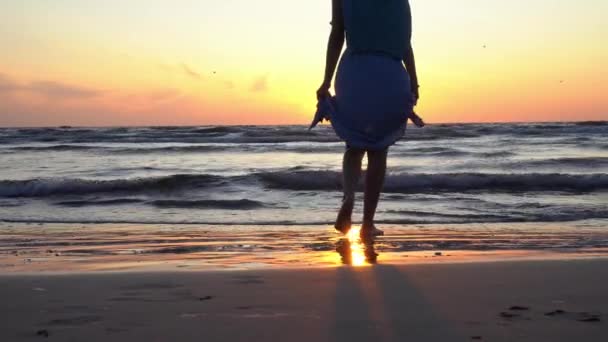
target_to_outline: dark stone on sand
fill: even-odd
[[[529,307],[521,306],[512,306],[508,309],[511,311],[528,311],[529,309]]]
[[[81,316],[69,318],[54,319],[48,322],[49,325],[54,326],[81,326],[89,324],[98,322],[102,320],[102,316],[91,315],[87,316]]]
[[[500,317],[505,318],[510,318],[519,317],[519,314],[517,314],[506,312],[501,312],[499,315]]]
[[[436,251],[435,256],[442,256],[442,252],[437,252]]]
[[[545,313],[546,316],[553,316],[565,314],[565,311],[560,309],[557,309],[559,310],[555,310],[550,312]]]
[[[600,322],[601,320],[599,315],[594,314],[582,313],[582,317],[577,320],[580,322]]]
[[[482,336],[472,336],[471,339],[474,340],[482,340]]]
[[[598,317],[586,317],[588,318],[583,318],[578,320],[578,321],[583,322],[599,322],[602,320]]]
[[[49,335],[49,331],[45,329],[40,329],[42,330],[38,330],[36,333],[37,336],[40,336],[48,338],[50,334]]]
[[[259,279],[251,278],[249,279],[244,279],[236,281],[237,284],[243,284],[247,285],[256,284],[264,284],[264,281]]]
[[[213,297],[211,296],[207,296],[203,297],[201,297],[200,296],[199,301],[205,301],[213,299]]]

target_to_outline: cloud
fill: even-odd
[[[0,73],[0,92],[4,93],[17,92],[27,92],[51,98],[91,98],[99,95],[103,92],[94,89],[80,86],[76,86],[54,81],[35,81],[21,84],[15,81],[4,74]]]
[[[97,96],[101,94],[101,91],[79,86],[74,86],[52,81],[39,81],[31,83],[23,89],[25,89],[49,97],[58,98],[56,97],[67,98],[88,98]]]
[[[0,73],[0,92],[11,92],[16,91],[21,89],[21,85],[9,78],[7,75]]]
[[[254,81],[251,87],[250,86],[250,91],[255,92],[264,92],[268,90],[268,75],[263,75],[254,80]]]
[[[181,92],[175,89],[158,89],[145,92],[126,94],[117,98],[113,98],[114,102],[121,103],[122,106],[126,108],[147,108],[157,106],[161,104],[174,102],[179,100],[184,96]]]
[[[182,62],[181,67],[182,69],[185,74],[190,77],[198,80],[202,79],[202,75],[199,73],[195,71],[186,64]]]

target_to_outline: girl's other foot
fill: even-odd
[[[364,223],[362,226],[360,234],[362,238],[367,237],[367,238],[371,237],[382,236],[384,235],[384,231],[381,230],[376,227],[373,223],[369,224]]]
[[[342,200],[342,205],[338,214],[335,225],[334,224],[335,229],[343,233],[344,235],[348,233],[352,225],[351,218],[354,205],[354,198],[346,197]]]

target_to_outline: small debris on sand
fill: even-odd
[[[436,251],[435,256],[442,256],[443,255],[442,252],[437,252]]]
[[[521,315],[507,312],[502,312],[498,315],[500,315],[500,317],[505,318],[513,318],[518,317]]]
[[[213,297],[211,296],[207,296],[203,297],[201,297],[200,296],[199,301],[205,301],[213,299]]]
[[[513,306],[508,309],[511,311],[528,311],[529,309],[529,307],[521,306],[516,306],[518,305],[514,306]]]
[[[550,312],[545,313],[546,316],[553,316],[565,314],[565,311],[560,309],[557,309],[559,310],[555,310]]]
[[[577,320],[580,322],[600,322],[601,320],[599,316],[600,315],[598,315],[583,313],[583,317]]]
[[[39,329],[36,333],[37,336],[40,336],[48,338],[49,336],[50,335],[48,330],[44,329],[40,330]]]

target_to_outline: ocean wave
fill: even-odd
[[[146,147],[118,148],[112,152],[123,154],[143,154],[166,153],[202,153],[209,152],[228,151],[234,148],[230,146],[212,145],[187,145],[185,146],[175,146],[153,147]]]
[[[608,121],[582,121],[584,122],[579,122],[575,123],[575,125],[580,126],[608,126]]]
[[[322,220],[297,222],[299,221],[286,220],[266,221],[262,220],[258,221],[250,219],[240,221],[222,220],[164,220],[152,219],[148,220],[142,219],[132,219],[120,218],[106,219],[102,218],[98,219],[84,219],[80,218],[66,219],[45,218],[41,219],[37,218],[0,218],[0,222],[7,223],[40,224],[140,224],[163,225],[195,225],[224,226],[241,226],[245,227],[258,226],[279,226],[283,228],[290,226],[309,226],[330,225],[331,222]]]
[[[213,143],[217,142],[236,143],[270,143],[305,142],[338,142],[339,140],[329,125],[323,125],[309,133],[305,126],[297,125],[293,126],[221,126],[165,127],[97,128],[71,128],[67,129],[55,128],[0,129],[0,142],[7,144],[43,142],[61,144],[94,143]],[[604,122],[582,123],[513,124],[430,124],[424,129],[408,129],[404,141],[454,140],[492,136],[504,136],[516,139],[533,140],[539,138],[555,138],[571,136],[602,137],[608,133],[608,125]]]
[[[464,158],[468,157],[481,158],[505,158],[517,155],[514,152],[501,150],[499,151],[486,152],[470,151],[460,149],[445,147],[410,148],[404,147],[404,149],[397,152],[391,152],[391,155],[398,156],[427,157],[454,157],[452,158],[460,157]]]
[[[200,174],[180,174],[162,177],[136,178],[108,180],[74,179],[58,179],[54,178],[48,179],[14,180],[8,180],[0,181],[0,197],[40,197],[58,195],[79,195],[97,193],[164,191],[169,192],[187,188],[191,189],[212,186],[220,183],[224,179],[219,176]]]
[[[301,170],[297,168],[292,170],[254,173],[244,176],[222,176],[202,174],[179,174],[161,177],[133,178],[106,180],[78,179],[57,179],[5,180],[0,182],[0,197],[40,197],[60,195],[81,195],[97,193],[126,193],[133,194],[151,192],[195,191],[213,186],[219,187],[240,182],[249,185],[257,186],[260,182],[267,188],[282,190],[311,191],[341,191],[341,173],[336,171]],[[608,174],[601,173],[593,174],[562,174],[556,173],[548,174],[538,173],[516,174],[453,173],[431,174],[404,174],[387,174],[384,190],[387,193],[420,193],[443,192],[492,191],[517,192],[542,191],[573,191],[585,192],[608,190]]]
[[[17,146],[0,148],[0,153],[9,154],[20,152],[76,152],[80,151],[119,154],[131,154],[135,155],[154,154],[190,154],[214,152],[270,152],[317,153],[338,152],[344,149],[342,144],[295,144],[275,144],[263,143],[259,144],[255,143],[249,144],[218,143],[216,144],[202,144],[159,146],[145,146],[137,144],[130,147],[119,147],[108,144],[104,146],[98,145],[81,145],[69,144],[38,146]]]
[[[196,128],[191,131],[195,133],[208,134],[220,134],[237,133],[243,130],[240,127],[236,126],[215,126],[213,127],[208,127]]]
[[[188,153],[229,152],[250,152],[254,153],[275,152],[310,153],[322,153],[343,151],[344,147],[335,145],[324,144],[320,145],[295,145],[283,144],[271,145],[263,143],[259,144],[254,143],[252,144],[223,144],[201,145],[168,146],[158,147],[137,147],[112,150],[114,153],[127,154],[144,154],[167,153],[183,154]]]
[[[100,206],[109,206],[129,204],[137,204],[145,201],[139,199],[123,198],[118,199],[98,200],[83,200],[61,201],[53,204],[60,206],[73,207]]]
[[[450,192],[487,191],[523,192],[532,191],[580,191],[584,192],[608,189],[608,174],[591,174],[587,175],[569,174],[542,174],[538,173],[526,174],[493,174],[471,173],[448,173],[446,174],[389,174],[386,179],[384,191],[388,193]],[[276,172],[259,174],[260,179],[270,188],[308,191],[319,190],[337,191],[341,189],[341,173],[333,171],[298,171],[296,172]]]
[[[158,200],[149,202],[147,203],[160,208],[173,208],[196,209],[215,209],[238,210],[246,210],[263,208],[270,206],[265,203],[259,201],[244,199],[240,199],[238,200]]]
[[[182,200],[178,199],[145,201],[147,200],[133,198],[118,198],[105,200],[91,199],[75,200],[55,202],[54,204],[59,206],[72,207],[103,206],[112,206],[138,204],[148,205],[159,208],[168,209],[166,208],[177,209],[214,209],[237,210],[245,210],[265,208],[270,207],[274,207],[274,205],[258,201],[246,199],[230,200]]]
[[[83,145],[63,144],[57,144],[59,145],[35,146],[18,146],[10,147],[9,150],[20,151],[42,152],[55,151],[78,151],[87,150],[104,149],[104,147],[98,146]]]
[[[573,157],[571,158],[560,158],[546,159],[532,160],[517,162],[513,163],[514,166],[523,167],[546,167],[557,168],[564,167],[587,168],[603,168],[608,171],[608,157]]]
[[[317,226],[330,227],[335,223],[332,219],[292,220],[279,219],[275,220],[258,220],[248,217],[238,217],[214,220],[178,218],[174,219],[117,217],[113,218],[84,218],[80,217],[66,218],[39,218],[7,217],[0,218],[0,222],[7,223],[40,224],[115,224],[170,225],[196,225],[253,227],[274,226],[286,229],[291,226],[302,227],[313,227]],[[599,224],[608,218],[608,211],[576,211],[554,215],[548,213],[544,214],[516,215],[466,215],[442,216],[407,214],[403,212],[403,217],[389,218],[382,218],[383,213],[378,213],[379,217],[375,221],[378,225],[404,225],[431,224],[450,225],[473,224],[522,223],[548,223],[571,222],[589,222],[593,224]],[[354,222],[357,226],[361,222]]]

